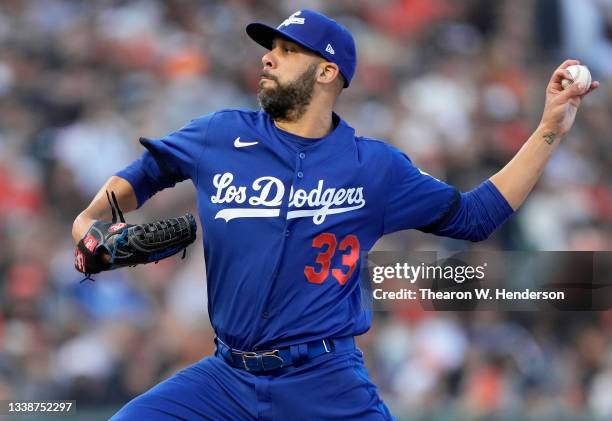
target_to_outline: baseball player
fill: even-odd
[[[328,420],[376,420],[393,418],[369,378],[354,337],[369,330],[372,315],[360,302],[360,254],[369,251],[381,236],[398,230],[415,229],[443,236],[476,241],[484,240],[521,205],[539,177],[550,156],[571,127],[583,96],[599,86],[561,88],[561,80],[570,76],[565,69],[578,61],[567,60],[554,72],[546,89],[546,102],[541,123],[514,158],[502,170],[466,194],[418,169],[403,152],[381,141],[358,136],[348,123],[332,111],[339,94],[349,87],[357,66],[354,40],[348,29],[316,11],[303,10],[293,13],[276,28],[260,23],[249,23],[245,32],[268,51],[262,56],[258,96],[259,111],[228,109],[194,119],[182,128],[160,139],[140,139],[146,150],[140,158],[108,180],[86,210],[76,218],[72,233],[77,246],[77,268],[86,273],[163,258],[179,251],[194,238],[195,222],[187,216],[144,226],[132,226],[112,219],[105,192],[115,194],[113,213],[137,209],[157,192],[189,178],[195,184],[207,266],[208,310],[216,336],[216,353],[177,373],[125,405],[112,420]],[[162,248],[137,246],[148,239]],[[136,248],[144,259],[128,260]]]

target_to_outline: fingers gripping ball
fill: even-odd
[[[570,75],[571,75],[571,79],[564,78],[561,82],[563,89],[568,89],[571,85],[576,84],[582,84],[584,93],[588,91],[591,85],[592,80],[590,71],[586,66],[582,65],[572,65],[566,68]]]

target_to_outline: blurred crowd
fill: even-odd
[[[72,222],[107,178],[140,155],[139,136],[158,137],[178,128],[193,118],[225,107],[257,107],[255,96],[263,49],[246,37],[244,26],[255,19],[275,25],[300,8],[314,8],[330,15],[351,29],[357,42],[359,66],[351,87],[342,94],[336,111],[363,135],[384,139],[405,151],[419,167],[467,192],[505,165],[539,123],[547,80],[564,58],[578,58],[603,86],[584,101],[573,131],[564,139],[524,207],[488,241],[474,245],[413,232],[395,234],[378,242],[377,249],[466,250],[611,250],[612,240],[612,84],[612,0],[224,0],[1,0],[0,13],[0,399],[77,399],[79,408],[117,407],[176,371],[214,351],[213,333],[208,320],[201,242],[191,247],[185,261],[174,258],[152,265],[106,273],[84,283],[73,267]],[[612,419],[612,320],[611,313],[385,313],[377,313],[372,330],[361,339],[372,377],[399,419],[457,419],[460,413],[473,418],[542,419],[549,417]],[[137,221],[195,211],[194,187],[185,183],[159,194],[127,219]]]

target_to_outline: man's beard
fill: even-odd
[[[289,121],[295,121],[302,117],[311,101],[316,80],[317,65],[312,64],[304,73],[291,82],[283,85],[274,77],[269,77],[276,82],[276,87],[270,88],[266,88],[260,87],[257,95],[258,101],[262,109],[271,116],[272,120]]]

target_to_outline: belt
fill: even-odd
[[[349,351],[355,348],[355,341],[353,336],[348,337],[319,340],[266,351],[245,351],[234,349],[225,344],[222,340],[216,337],[217,350],[224,359],[233,367],[243,369],[250,372],[262,372],[290,366],[298,366],[316,357],[327,353]]]

